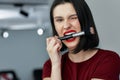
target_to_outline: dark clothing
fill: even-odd
[[[99,49],[97,53],[91,58],[83,62],[77,63],[72,62],[69,58],[68,55],[68,53],[67,53],[62,56],[62,66],[61,64],[62,68],[61,66],[62,70],[61,68],[62,72],[62,80],[91,80],[91,78],[98,78],[108,80],[119,80],[120,68],[120,59],[119,55],[112,51],[105,50]],[[42,76],[43,78],[48,77],[50,77],[51,73],[51,63],[49,59],[44,65],[43,70],[43,76]]]

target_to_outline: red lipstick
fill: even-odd
[[[76,33],[76,31],[74,30],[71,30],[67,31],[63,34],[65,35],[69,33]]]

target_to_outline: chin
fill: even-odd
[[[68,49],[73,50],[76,48],[77,44],[75,45],[76,44],[71,45],[73,44],[69,45],[67,45]]]

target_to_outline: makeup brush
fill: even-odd
[[[62,36],[64,37],[59,37],[58,39],[62,40],[66,40],[72,38],[80,36],[85,35],[85,32],[83,31],[81,32],[75,33],[68,35]]]

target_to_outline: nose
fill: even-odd
[[[70,22],[66,21],[64,23],[64,29],[70,29],[71,27],[71,26]]]

